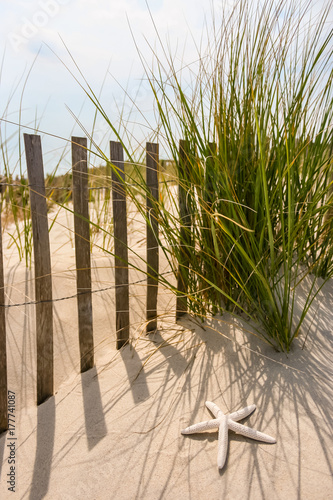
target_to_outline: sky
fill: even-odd
[[[0,51],[2,62],[0,77],[0,118],[7,121],[1,121],[1,139],[6,145],[6,153],[13,168],[19,169],[18,133],[33,132],[38,127],[42,134],[45,171],[53,171],[71,135],[85,135],[73,116],[81,121],[83,126],[90,134],[94,126],[94,135],[96,142],[115,137],[109,136],[109,128],[102,118],[98,116],[94,125],[94,109],[79,84],[84,82],[75,65],[76,63],[92,89],[99,95],[111,121],[117,126],[121,115],[129,118],[128,128],[132,134],[133,148],[144,142],[156,125],[152,93],[145,77],[140,54],[151,67],[155,52],[163,59],[163,51],[158,40],[159,35],[164,47],[168,46],[175,59],[190,64],[198,58],[196,45],[205,40],[205,26],[210,26],[212,14],[217,18],[223,8],[231,8],[233,0],[148,0],[150,13],[145,0],[1,0],[0,5],[1,30],[0,35]],[[142,113],[130,113],[132,99]],[[65,170],[69,168],[69,159],[60,166]],[[315,5],[323,4],[326,0],[316,0]],[[0,169],[3,170],[3,159],[0,159]]]
[[[90,134],[94,121],[94,109],[75,78],[84,83],[75,66],[76,62],[89,84],[98,95],[102,91],[101,100],[111,120],[117,125],[122,108],[122,116],[127,117],[132,107],[132,99],[146,117],[131,113],[131,123],[143,123],[143,127],[130,125],[136,145],[145,140],[149,127],[154,128],[153,97],[145,76],[138,49],[149,64],[153,58],[153,52],[158,44],[156,28],[163,43],[169,44],[174,54],[178,53],[188,61],[196,60],[195,44],[186,42],[190,39],[201,40],[205,15],[209,17],[212,8],[219,9],[218,3],[210,0],[150,0],[148,9],[145,0],[81,0],[1,0],[0,7],[1,30],[0,41],[2,64],[0,87],[0,117],[16,124],[38,128],[42,133],[42,141],[46,171],[52,170],[60,157],[67,140],[52,139],[47,133],[68,139],[73,135],[85,135],[72,116],[76,115]],[[97,142],[107,135],[108,127],[104,120],[98,117],[94,127],[94,136]],[[17,139],[7,142],[7,151],[12,165],[18,164]],[[18,131],[18,126],[2,122],[1,127],[2,141]],[[30,130],[22,128],[21,135]]]

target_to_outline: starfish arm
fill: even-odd
[[[190,434],[199,432],[203,432],[214,429],[218,429],[219,427],[219,421],[215,419],[198,423],[188,427],[180,432],[183,434]]]
[[[236,412],[230,414],[229,417],[231,419],[237,422],[240,420],[241,420],[251,414],[256,409],[256,405],[253,404],[253,405],[248,406]]]
[[[270,443],[276,443],[276,440],[272,437],[259,431],[255,430],[233,421],[229,418],[228,421],[228,428],[238,434],[240,434],[246,437],[260,441]]]
[[[222,469],[225,463],[227,454],[228,446],[228,417],[224,416],[220,419],[219,431],[218,444],[218,451],[217,464],[219,469]]]
[[[223,415],[223,413],[220,409],[215,403],[208,401],[206,401],[205,405],[211,412],[214,416],[216,418],[217,418],[222,415]]]

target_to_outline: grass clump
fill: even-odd
[[[299,335],[306,314],[322,283],[317,277],[328,279],[333,274],[332,151],[332,30],[328,31],[326,22],[331,3],[314,19],[306,20],[309,13],[309,4],[269,0],[255,7],[245,0],[237,4],[230,15],[223,17],[219,29],[215,26],[206,54],[200,53],[192,72],[186,67],[189,84],[174,60],[164,52],[166,63],[157,57],[155,73],[145,67],[155,97],[161,132],[177,166],[179,182],[185,192],[190,225],[179,220],[173,225],[161,206],[160,227],[171,251],[170,262],[183,262],[188,290],[188,308],[200,316],[227,310],[250,320],[267,342],[279,349],[289,351],[294,338]],[[299,286],[310,275],[311,279],[297,317],[295,312]],[[186,169],[181,163],[178,145],[179,138],[186,140]]]

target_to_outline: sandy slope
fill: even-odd
[[[34,306],[25,306],[8,309],[7,321],[9,389],[17,394],[17,477],[15,494],[7,491],[6,476],[8,472],[8,435],[0,437],[0,498],[61,499],[249,499],[333,499],[332,462],[333,340],[333,286],[329,283],[320,295],[308,322],[311,329],[304,348],[300,339],[289,356],[275,352],[251,334],[242,332],[235,324],[217,318],[202,328],[186,317],[181,325],[175,325],[173,319],[174,298],[161,289],[159,297],[160,320],[158,333],[148,338],[141,337],[118,353],[115,349],[114,294],[113,289],[93,295],[94,330],[96,351],[96,367],[83,375],[78,374],[79,360],[76,307],[76,298],[57,302],[54,306],[55,382],[56,394],[37,409],[35,405],[35,347]],[[217,468],[217,433],[182,436],[180,430],[193,423],[211,418],[204,404],[207,399],[215,402],[227,413],[253,403],[257,404],[257,411],[242,423],[276,437],[277,444],[268,446],[229,432],[229,451],[226,466],[220,473]],[[75,294],[75,270],[74,253],[70,240],[70,221],[63,213],[51,233],[54,298],[60,298]],[[17,262],[15,252],[5,250],[6,289],[8,304],[15,304],[34,298],[33,275]],[[98,289],[113,285],[113,259],[95,248],[93,254],[93,288]],[[142,330],[145,305],[145,286],[138,284],[131,287],[132,336],[137,338]],[[138,220],[130,233],[138,267],[145,247],[138,243],[145,231]],[[131,270],[130,282],[140,280],[144,275]]]

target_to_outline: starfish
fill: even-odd
[[[238,434],[260,441],[268,443],[276,443],[276,440],[268,435],[238,423],[237,422],[243,419],[252,413],[257,408],[254,404],[246,407],[236,412],[226,415],[224,415],[220,408],[214,403],[206,401],[206,406],[214,416],[214,419],[202,422],[192,425],[181,431],[182,434],[190,434],[200,432],[205,432],[214,429],[218,429],[218,453],[217,464],[219,469],[222,469],[226,460],[228,444],[228,430],[231,430]]]

